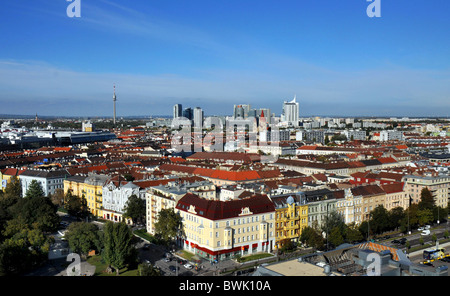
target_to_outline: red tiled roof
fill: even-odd
[[[197,215],[211,220],[218,220],[239,217],[243,209],[248,207],[253,214],[261,214],[275,211],[274,203],[265,195],[256,194],[250,197],[246,198],[228,201],[210,200],[201,198],[196,195],[187,192],[177,203],[176,208],[182,211],[187,212],[191,206],[195,207],[195,211]]]

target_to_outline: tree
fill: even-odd
[[[128,199],[125,205],[123,216],[132,219],[133,223],[142,224],[144,223],[146,215],[146,201],[133,194]]]
[[[87,204],[87,202],[84,196],[84,194],[81,198],[73,194],[71,190],[68,190],[64,197],[65,203],[64,207],[67,211],[69,215],[82,219],[86,218],[89,214],[89,210]]]
[[[328,239],[332,246],[334,246],[334,248],[344,243],[344,238],[339,227],[334,227],[331,232]]]
[[[125,267],[126,265],[135,263],[137,252],[134,246],[135,242],[132,232],[124,222],[116,223],[109,221],[104,225],[103,236],[103,246],[102,257],[110,269],[112,266],[118,275],[120,269]]]
[[[15,204],[10,208],[11,212],[14,217],[22,217],[26,223],[26,224],[31,225],[34,223],[37,223],[38,228],[45,232],[52,232],[57,230],[59,226],[61,220],[57,213],[57,208],[51,201],[48,197],[40,196],[31,196],[28,198],[22,198]]]
[[[34,180],[32,180],[25,194],[25,198],[37,197],[41,197],[45,196],[45,194],[40,183],[38,181]]]
[[[434,199],[430,190],[426,187],[422,189],[421,194],[421,198],[418,205],[419,206],[419,210],[432,209],[435,203]]]
[[[40,228],[39,230],[37,223],[30,225],[26,223],[22,217],[16,217],[16,218],[9,220],[3,232],[5,239],[0,246],[0,275],[16,275],[28,270],[39,265],[44,262],[47,258],[50,245],[53,241],[52,237],[46,237]]]
[[[356,224],[355,223],[351,223],[353,224],[348,225],[346,229],[345,240],[349,243],[354,243],[359,242],[363,240],[363,234],[356,228]]]
[[[4,191],[3,197],[9,197],[17,199],[22,197],[22,187],[21,182],[19,178],[15,176],[12,176],[7,184],[5,188],[5,193]]]
[[[139,276],[161,276],[161,275],[160,271],[151,264],[143,263],[144,264],[139,264],[138,268],[139,274]]]
[[[50,196],[51,201],[58,207],[59,207],[63,206],[64,202],[64,190],[59,188],[55,190],[55,193]]]
[[[92,250],[100,251],[100,242],[99,229],[97,225],[91,223],[83,222],[75,222],[70,224],[65,235],[65,237],[69,244],[70,249],[79,254],[85,256]]]
[[[389,229],[390,224],[389,223],[389,217],[388,212],[384,207],[383,205],[378,205],[370,214],[370,222],[369,220],[371,230],[375,233],[379,234]]]
[[[324,240],[320,233],[316,230],[313,228],[309,226],[308,226],[303,229],[301,234],[300,237],[300,241],[308,246],[315,248],[319,250],[323,249],[324,247]]]
[[[406,214],[403,208],[401,207],[398,207],[391,209],[388,213],[389,228],[390,230],[394,230],[400,227],[402,223],[403,219],[405,219],[406,215]]]
[[[176,237],[182,229],[182,220],[180,215],[176,213],[173,208],[165,209],[161,210],[158,214],[157,221],[155,224],[155,233],[164,243],[169,244],[172,240],[172,239]]]
[[[431,223],[433,220],[433,213],[431,209],[424,209],[420,210],[420,208],[417,212],[417,217],[419,225],[423,225],[421,226]]]

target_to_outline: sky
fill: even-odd
[[[450,0],[380,0],[380,17],[368,17],[367,9],[372,3],[365,0],[280,0],[276,1],[252,0],[195,0],[185,1],[163,0],[80,0],[80,17],[68,17],[67,8],[75,3],[64,0],[2,0],[0,6],[0,114],[96,117],[113,115],[112,88],[116,84],[117,116],[146,116],[171,115],[174,104],[180,103],[184,107],[201,107],[207,115],[231,115],[235,104],[249,104],[254,108],[269,108],[278,117],[284,101],[290,101],[295,95],[300,105],[300,116],[450,116]]]

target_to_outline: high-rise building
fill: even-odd
[[[193,112],[193,121],[194,127],[198,127],[202,128],[203,124],[203,110],[199,107],[195,107],[194,111]]]
[[[193,112],[192,108],[188,107],[189,108],[185,108],[183,111],[183,115],[182,113],[183,117],[184,117],[190,120],[193,120]]]
[[[249,112],[251,108],[249,104],[242,104],[238,105],[234,105],[233,116],[235,119],[239,117],[246,118],[248,117]]]
[[[182,105],[180,104],[175,104],[173,108],[173,118],[175,119],[181,117],[182,117]]]
[[[289,125],[298,126],[299,118],[299,104],[300,103],[296,102],[296,98],[295,96],[293,100],[289,102],[285,101],[283,104],[283,120],[281,121],[287,122]]]

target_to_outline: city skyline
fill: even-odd
[[[66,15],[67,1],[40,0],[31,2],[6,2],[0,13],[2,48],[0,52],[0,101],[2,114],[57,116],[113,116],[112,85],[117,85],[117,117],[170,115],[174,104],[201,106],[206,115],[231,115],[235,104],[246,104],[269,109],[280,117],[284,101],[290,101],[296,94],[301,116],[396,116],[425,117],[448,116],[450,109],[450,78],[449,41],[446,35],[450,20],[445,16],[450,10],[449,1],[413,1],[399,0],[394,3],[382,1],[382,17],[370,18],[366,15],[367,1],[357,1],[350,4],[333,1],[288,1],[283,3],[250,1],[245,3],[233,2],[211,4],[206,1],[150,3],[136,0],[132,4],[115,1],[81,1],[81,18],[71,18]]]

